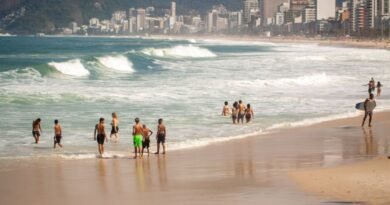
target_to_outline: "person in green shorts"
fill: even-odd
[[[142,140],[143,128],[141,124],[140,125],[140,120],[139,118],[135,118],[135,125],[133,127],[133,142],[135,151],[135,155],[134,158],[137,158],[137,154],[139,153],[139,156],[142,157],[141,151],[142,147]]]

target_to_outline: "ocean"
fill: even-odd
[[[389,50],[328,47],[311,44],[254,42],[222,40],[185,40],[132,37],[38,37],[5,36],[0,38],[0,159],[31,158],[87,159],[96,157],[97,147],[93,139],[94,127],[100,117],[106,118],[107,134],[110,130],[111,112],[117,112],[119,117],[120,139],[118,143],[109,142],[106,147],[107,154],[118,156],[128,156],[133,149],[131,137],[132,126],[135,116],[156,133],[157,119],[163,118],[167,127],[167,150],[192,148],[222,141],[255,135],[259,136],[276,128],[308,125],[318,122],[361,114],[354,107],[356,103],[363,101],[367,96],[367,84],[372,76],[384,85],[382,98],[377,99],[378,104],[377,111],[390,108],[390,99],[386,88],[390,78],[389,66],[390,54]],[[225,100],[230,104],[239,100],[251,104],[256,115],[252,124],[232,125],[231,119],[220,115]],[[58,118],[63,128],[63,150],[53,150],[53,120]],[[39,116],[42,120],[43,133],[40,144],[36,145],[31,134],[31,122]],[[152,140],[153,150],[156,143]]]

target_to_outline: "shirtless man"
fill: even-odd
[[[224,116],[228,116],[230,113],[230,109],[228,105],[228,104],[227,100],[224,104],[224,106],[222,112],[223,117]]]
[[[62,133],[62,128],[57,119],[54,122],[55,126],[54,124],[54,149],[55,149],[57,144],[62,148],[63,146],[61,145]]]
[[[115,138],[115,141],[117,141],[119,137],[119,133],[118,120],[117,114],[115,113],[116,112],[112,113],[112,121],[111,123],[112,127],[110,135],[110,137],[111,139],[114,134]]]
[[[362,126],[363,127],[365,123],[367,116],[369,116],[369,127],[371,127],[371,125],[373,114],[373,110],[372,110],[368,108],[373,106],[371,105],[375,105],[376,107],[376,101],[374,99],[374,94],[371,93],[369,98],[366,99],[364,103],[365,114],[363,119]]]
[[[142,146],[142,142],[143,128],[140,122],[139,118],[135,118],[135,125],[133,127],[133,142],[134,146],[135,154],[134,158],[138,158],[137,157],[138,152],[141,158],[142,157],[141,150]]]
[[[160,144],[162,144],[163,150],[162,154],[165,154],[165,146],[166,132],[166,128],[164,124],[163,123],[163,119],[159,119],[158,122],[157,132],[156,136],[157,140],[157,152],[154,154],[159,154],[160,146]]]
[[[150,140],[150,136],[154,133],[151,130],[146,127],[146,125],[143,125],[143,133],[142,150],[141,154],[143,155],[145,147],[147,150],[148,156],[149,154]]]
[[[104,118],[100,118],[98,124],[96,124],[94,134],[94,140],[97,140],[98,145],[98,149],[101,156],[102,155],[104,154],[104,141],[107,141],[106,133],[105,131]]]
[[[39,142],[40,136],[42,132],[42,129],[40,124],[41,120],[39,117],[38,119],[34,120],[32,124],[32,134],[35,140],[35,143],[38,144]]]
[[[238,111],[238,122],[239,124],[241,120],[242,125],[243,123],[245,114],[245,110],[246,108],[244,104],[243,105],[242,100],[239,100]]]

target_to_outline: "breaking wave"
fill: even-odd
[[[216,57],[217,55],[209,50],[207,49],[191,45],[183,46],[184,45],[179,45],[174,47],[168,48],[160,48],[162,49],[151,48],[145,49],[141,52],[147,55],[156,57],[165,58],[209,58]]]
[[[132,73],[136,70],[133,69],[133,65],[126,56],[120,55],[115,55],[113,56],[105,56],[96,58],[100,64],[101,64],[106,67],[120,72]]]
[[[75,59],[64,62],[52,62],[48,63],[48,65],[54,68],[58,71],[66,75],[81,77],[90,75],[90,72],[86,69],[85,68],[81,62],[80,59]]]

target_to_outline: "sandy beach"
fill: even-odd
[[[68,160],[60,159],[36,159],[2,160],[0,168],[0,203],[9,205],[30,204],[132,204],[136,203],[151,204],[295,204],[340,204],[355,201],[378,204],[390,201],[389,192],[390,184],[385,181],[390,175],[388,171],[390,161],[386,160],[389,147],[388,128],[390,124],[390,112],[376,113],[373,128],[361,129],[360,124],[361,116],[347,119],[326,122],[307,127],[294,128],[275,130],[268,134],[223,142],[199,148],[168,152],[165,156],[150,156],[138,161],[130,158],[105,159]],[[110,145],[105,149],[110,150]]]

